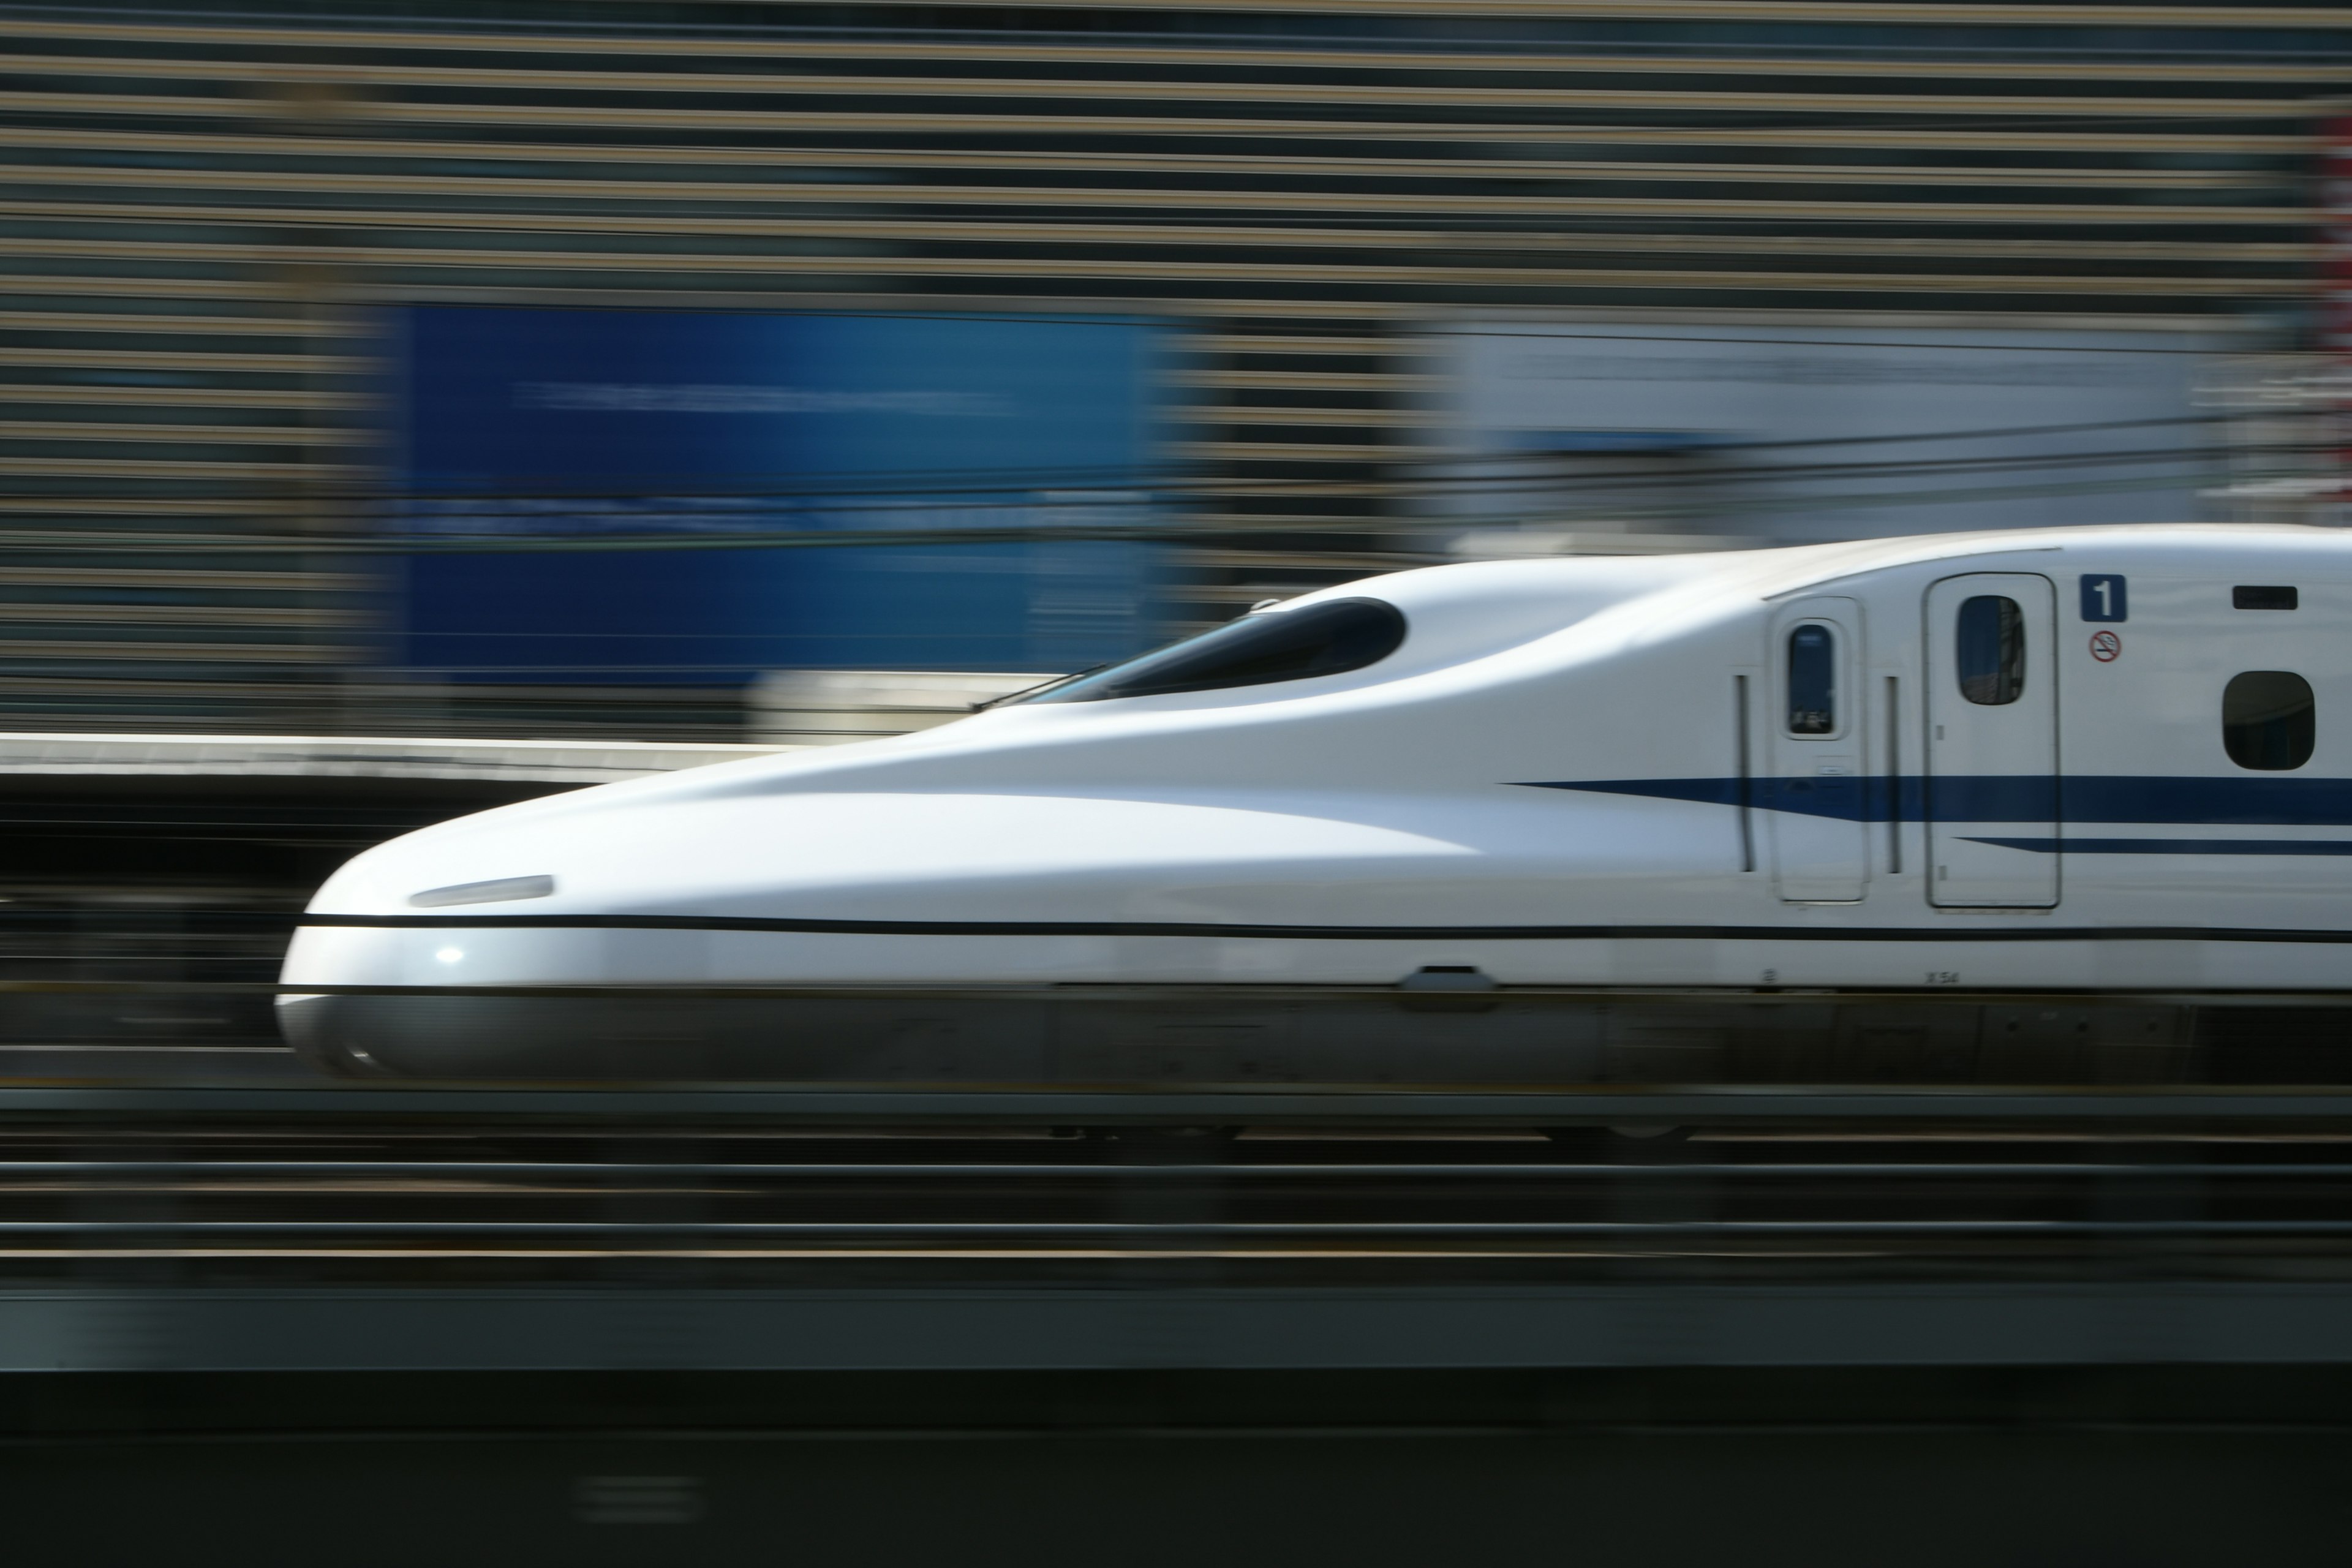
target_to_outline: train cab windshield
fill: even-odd
[[[1350,597],[1286,611],[1253,613],[1211,631],[1096,672],[1083,674],[1024,700],[1028,703],[1074,702],[1246,687],[1347,672],[1369,667],[1393,653],[1407,635],[1406,618],[1393,605],[1370,597]]]

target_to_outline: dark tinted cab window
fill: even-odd
[[[2287,671],[2252,671],[2232,677],[2224,690],[2222,725],[2227,754],[2241,767],[2266,771],[2286,771],[2301,767],[2310,759],[2315,745],[2315,700],[2312,688],[2303,677]]]
[[[1083,675],[1027,700],[1032,702],[1073,702],[1245,687],[1342,673],[1368,667],[1392,653],[1405,638],[1406,619],[1392,605],[1372,598],[1349,598],[1284,611],[1252,614],[1201,636],[1092,674]]]

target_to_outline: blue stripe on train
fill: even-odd
[[[2138,855],[2352,856],[2352,841],[2276,839],[2189,839],[2099,837],[1970,837],[1966,841],[2039,853]]]
[[[1899,778],[1758,778],[1743,782],[1748,804],[1759,809],[1872,822],[1927,820],[1927,792],[1932,783],[1936,819],[1950,822],[2173,823],[2214,826],[2329,826],[2352,825],[2352,780],[2325,778],[2124,776],[1962,775],[1928,779],[1912,774]],[[1729,805],[1742,800],[1743,780],[1719,777],[1529,782],[1524,786],[1614,794]]]

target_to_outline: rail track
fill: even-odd
[[[2133,1272],[2154,1279],[2352,1280],[2352,1093],[2323,1090],[1970,1090],[1692,1089],[1517,1093],[220,1087],[0,1089],[0,1280],[82,1279],[132,1264],[166,1267],[173,1280],[607,1280],[649,1268],[679,1284],[1111,1279],[1158,1268],[1254,1283],[1618,1279],[2015,1279]]]

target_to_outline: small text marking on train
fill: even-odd
[[[2127,620],[2126,582],[2125,576],[2115,574],[2085,574],[2080,578],[2081,618],[2087,623],[2121,623]]]

